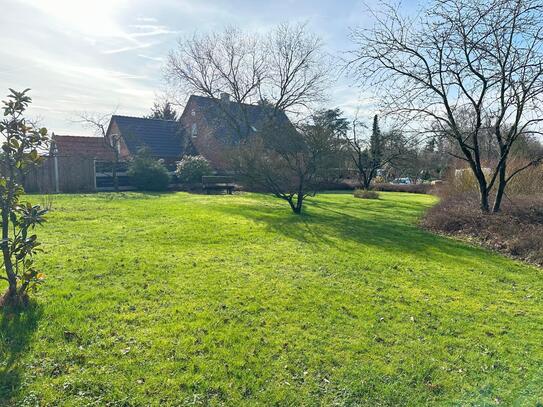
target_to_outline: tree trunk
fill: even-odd
[[[116,163],[114,163],[112,171],[112,176],[113,180],[114,190],[115,192],[119,192],[119,188],[118,181]]]
[[[477,180],[479,185],[480,199],[480,208],[482,212],[487,213],[490,211],[489,197],[489,193],[484,175],[485,174],[476,174]]]
[[[15,274],[13,271],[13,265],[11,257],[10,252],[8,241],[9,237],[9,208],[4,207],[2,210],[2,251],[4,263],[4,266],[8,280],[9,286],[6,295],[8,299],[14,299],[17,294],[17,279]]]
[[[296,207],[295,208],[294,213],[299,214],[300,214],[302,210],[303,200],[303,195],[298,194],[297,199]]]
[[[496,213],[500,211],[501,205],[503,198],[507,182],[506,179],[506,166],[504,161],[499,170],[498,186],[494,203],[493,208],[493,213]]]
[[[303,196],[302,196],[298,194],[296,196],[296,202],[294,202],[294,197],[287,199],[292,210],[294,214],[301,214],[303,203]]]
[[[115,145],[114,161],[112,171],[113,182],[114,186],[114,190],[115,192],[119,192],[118,178],[117,175],[117,167],[119,159],[119,154],[116,146]]]
[[[369,190],[371,182],[371,179],[362,171],[360,171],[359,178],[359,180],[364,190]]]
[[[288,202],[290,206],[292,211],[295,213],[296,213],[296,205],[294,203],[293,198],[288,198],[287,201]]]

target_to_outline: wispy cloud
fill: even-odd
[[[149,22],[151,23],[159,21],[155,18],[151,17],[137,17],[136,20],[138,21],[145,22]]]
[[[257,2],[252,0],[98,0],[1,0],[0,35],[3,39],[0,49],[0,92],[10,87],[24,88],[31,87],[36,107],[44,117],[44,124],[53,129],[68,133],[76,126],[68,120],[75,110],[108,112],[112,106],[119,105],[123,113],[134,115],[143,114],[151,105],[156,92],[161,92],[162,83],[160,70],[170,49],[175,46],[175,38],[182,33],[220,29],[226,25],[237,25],[250,31],[264,30],[282,21],[309,21],[311,28],[328,40],[335,49],[345,49],[336,41],[347,38],[345,31],[360,15],[355,11],[361,9],[360,0],[341,0],[341,8],[327,0],[277,0],[273,2]],[[362,105],[369,110],[373,108],[356,89],[339,83],[334,85],[330,105],[339,106],[348,114]]]
[[[148,43],[144,44],[139,44],[131,46],[127,46],[115,49],[107,50],[101,52],[104,54],[115,54],[136,50],[141,49],[148,48],[154,45],[154,43]]]
[[[134,28],[140,31],[128,33],[127,35],[132,38],[151,37],[149,36],[167,35],[177,34],[180,32],[176,30],[172,30],[165,26],[157,25],[130,25],[129,28]]]
[[[179,34],[180,32],[181,31],[176,31],[164,29],[156,29],[158,30],[147,32],[137,33],[133,33],[127,34],[132,38],[136,38],[149,37],[163,35],[168,35]]]
[[[165,61],[165,58],[161,57],[155,57],[143,54],[138,54],[138,57],[152,61],[159,62],[161,63]]]

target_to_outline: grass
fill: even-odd
[[[128,193],[56,196],[48,223],[40,232],[46,252],[39,260],[49,279],[25,314],[0,313],[0,405],[34,406],[245,405],[367,405],[376,406],[429,405],[533,405],[543,402],[543,282],[541,270],[515,262],[490,252],[420,230],[416,224],[423,211],[434,204],[434,198],[425,195],[380,193],[380,200],[358,200],[350,194],[324,194],[308,201],[305,215],[294,216],[283,202],[260,194],[219,196]]]

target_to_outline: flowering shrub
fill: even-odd
[[[189,184],[192,183],[198,183],[202,181],[202,176],[208,175],[212,174],[212,169],[209,161],[202,156],[184,156],[181,161],[177,165],[176,174],[180,182]]]

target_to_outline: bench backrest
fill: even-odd
[[[229,176],[203,176],[202,179],[202,183],[205,184],[229,184],[233,183],[233,178]]]

